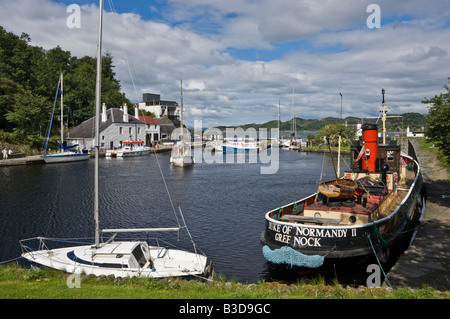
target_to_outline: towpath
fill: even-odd
[[[446,170],[439,165],[435,155],[420,148],[419,144],[416,139],[410,139],[415,149],[420,164],[423,170],[423,178],[427,189],[428,199],[426,203],[425,215],[422,223],[412,244],[400,258],[387,275],[389,282],[393,288],[403,287],[420,288],[426,285],[442,291],[450,291],[450,181]]]

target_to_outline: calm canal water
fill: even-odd
[[[267,211],[306,196],[316,191],[319,179],[330,179],[335,176],[329,155],[291,151],[283,149],[274,149],[260,152],[253,161],[244,155],[231,155],[220,154],[213,163],[200,153],[203,160],[188,168],[173,167],[169,162],[169,152],[138,157],[111,159],[101,158],[99,163],[100,207],[100,228],[113,228],[174,227],[177,223],[171,200],[177,213],[180,205],[189,230],[196,244],[212,261],[215,271],[230,279],[246,283],[254,283],[268,277],[268,266],[263,256],[259,237],[265,226],[264,216]],[[39,236],[46,236],[54,238],[92,238],[94,233],[93,205],[94,173],[94,160],[77,163],[3,167],[0,171],[1,190],[0,195],[0,262],[19,257],[21,253],[19,240]],[[191,248],[186,231],[179,234],[161,233],[164,239],[186,248]],[[273,174],[261,174],[261,169],[270,167]],[[271,152],[279,151],[277,162]],[[272,163],[266,160],[272,155]],[[165,182],[169,191],[170,198],[166,190]]]

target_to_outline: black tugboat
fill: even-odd
[[[384,127],[386,117],[384,112],[385,106],[383,88],[383,143],[378,142],[378,126],[371,124],[362,126],[362,141],[354,141],[351,148],[351,170],[346,171],[342,179],[321,183],[316,193],[302,199],[277,208],[266,213],[266,225],[260,239],[263,246],[263,254],[271,266],[284,265],[289,269],[302,273],[321,273],[344,274],[366,271],[368,264],[378,264],[387,272],[409,245],[422,218],[425,207],[425,194],[419,162],[413,156],[401,153],[399,145],[385,144]]]

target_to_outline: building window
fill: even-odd
[[[139,126],[138,131],[138,135],[142,134],[141,133],[141,128]]]
[[[122,135],[123,133],[123,128],[121,127],[119,127],[119,134]]]

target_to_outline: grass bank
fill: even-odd
[[[79,288],[72,287],[77,283],[66,273],[49,269],[32,269],[20,267],[14,264],[0,266],[0,299],[7,299],[450,299],[450,292],[442,292],[426,286],[420,289],[400,288],[393,289],[389,288],[345,287],[337,283],[328,286],[322,279],[311,281],[301,281],[294,284],[261,281],[255,284],[244,284],[227,280],[219,275],[213,281],[187,280],[176,278],[163,279],[131,278],[126,279],[105,277],[81,276],[79,282]]]

